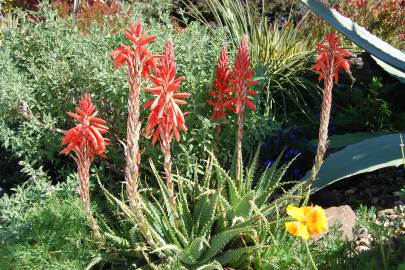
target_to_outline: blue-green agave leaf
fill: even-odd
[[[359,143],[350,145],[339,151],[328,156],[324,162],[312,187],[314,191],[321,189],[335,182],[346,178],[352,176],[373,171],[387,167],[395,166],[399,166],[403,163],[400,145],[400,134],[396,133],[365,140]],[[310,174],[310,170],[307,174],[307,178]]]

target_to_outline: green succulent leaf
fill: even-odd
[[[218,234],[213,237],[209,243],[210,245],[207,251],[203,256],[200,261],[200,262],[204,263],[210,260],[216,256],[220,252],[221,252],[224,247],[232,240],[237,236],[243,233],[245,233],[251,228],[249,227],[240,227],[242,228],[229,229]]]
[[[201,256],[205,248],[204,246],[208,244],[206,240],[202,237],[198,237],[193,240],[183,251],[180,255],[179,257],[181,261],[189,265],[193,265],[198,263],[198,260]]]

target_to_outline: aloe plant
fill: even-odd
[[[373,171],[387,167],[394,166],[400,166],[403,162],[399,145],[400,134],[390,134],[368,139],[363,141],[346,147],[342,150],[330,155],[324,162],[318,174],[318,179],[312,184],[313,191],[321,189],[335,182],[346,178],[352,176]]]
[[[389,73],[399,79],[403,84],[405,81],[405,54],[372,34],[363,27],[357,24],[350,19],[342,15],[335,10],[326,6],[318,0],[300,0],[304,3],[316,14],[321,17],[358,46],[369,52],[379,65]]]
[[[155,194],[150,189],[140,197],[142,203],[146,220],[150,227],[151,235],[159,247],[155,250],[150,250],[144,255],[150,265],[154,265],[159,269],[171,269],[175,266],[181,269],[222,269],[220,265],[236,267],[246,262],[248,255],[261,247],[257,234],[260,229],[259,225],[263,222],[269,223],[277,219],[279,210],[291,203],[296,203],[301,199],[300,188],[303,183],[281,182],[282,178],[292,161],[280,166],[281,155],[275,162],[260,175],[256,174],[257,163],[259,155],[257,152],[242,176],[241,181],[236,183],[231,177],[219,164],[213,155],[208,159],[204,170],[196,163],[194,178],[188,179],[179,175],[173,175],[173,179],[177,182],[178,192],[178,200],[176,206],[179,216],[179,220],[175,220],[174,211],[170,203],[168,189],[151,160],[150,165],[158,184],[159,190]],[[105,238],[116,250],[129,249],[146,244],[135,240],[143,238],[131,237],[127,238],[119,236],[112,231]],[[120,213],[124,215],[127,221],[135,223],[135,216],[127,205],[108,191],[100,184],[109,201],[115,206],[119,205]],[[270,198],[274,192],[285,186],[293,186],[271,202]],[[154,255],[163,251],[165,259]],[[264,236],[260,237],[267,237],[265,232],[261,232]],[[218,268],[209,268],[214,266]]]

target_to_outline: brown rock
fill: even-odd
[[[330,228],[335,224],[338,222],[341,224],[341,229],[343,233],[342,237],[346,240],[352,241],[353,239],[353,233],[352,231],[355,225],[356,221],[356,215],[355,213],[350,206],[346,205],[343,205],[343,206],[327,208],[325,211],[328,218],[328,227]]]

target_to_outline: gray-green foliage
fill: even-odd
[[[115,70],[112,63],[111,52],[121,44],[129,42],[123,34],[123,28],[117,33],[112,33],[106,28],[100,29],[94,25],[86,34],[80,33],[73,19],[64,20],[58,17],[43,3],[45,21],[38,23],[27,22],[20,18],[20,26],[13,31],[4,31],[0,54],[0,67],[2,71],[0,75],[0,142],[21,158],[28,158],[31,163],[37,162],[48,163],[63,170],[64,165],[58,155],[61,134],[56,132],[54,128],[69,129],[73,123],[65,113],[74,109],[74,103],[86,93],[91,93],[102,117],[108,119],[110,130],[108,137],[113,138],[108,157],[118,166],[122,166],[122,148],[117,139],[125,139],[128,87],[127,76],[124,70]],[[151,34],[157,34],[158,38],[151,46],[152,51],[159,55],[167,39],[174,40],[178,75],[185,75],[186,79],[182,85],[182,90],[192,93],[188,106],[183,109],[190,112],[186,122],[193,131],[183,136],[186,145],[192,145],[195,149],[174,147],[175,154],[181,155],[192,164],[200,154],[209,148],[213,132],[212,124],[207,121],[211,111],[206,104],[207,91],[211,84],[212,76],[220,46],[224,41],[222,32],[218,30],[212,35],[207,29],[196,23],[190,23],[186,31],[179,33],[172,26],[168,14],[161,14],[158,19],[150,19],[142,17],[142,9],[133,9],[131,20],[144,20],[144,27]],[[147,154],[156,156],[157,151],[151,149],[148,141],[145,145]],[[180,163],[179,169],[191,169],[186,167],[187,163]],[[152,98],[142,93],[142,101]],[[143,110],[142,119],[146,119],[147,110]]]
[[[0,200],[0,268],[5,270],[14,269],[84,269],[97,255],[94,241],[91,237],[76,189],[77,181],[75,177],[71,177],[66,183],[53,186],[42,170],[35,170],[27,164],[23,164],[25,173],[30,176],[30,180],[13,190],[13,195],[4,195]]]

